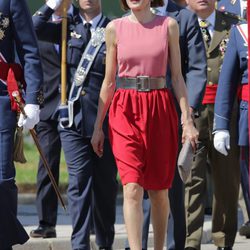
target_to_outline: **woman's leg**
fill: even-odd
[[[168,190],[148,190],[149,195],[151,202],[151,212],[154,235],[154,250],[163,250],[165,237],[166,233],[167,223],[168,221],[169,209]]]
[[[142,248],[142,226],[143,218],[142,207],[143,189],[139,184],[135,183],[127,183],[123,188],[124,196],[124,200],[123,209],[125,222],[127,231],[130,248],[132,250],[141,250]]]

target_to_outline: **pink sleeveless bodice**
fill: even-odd
[[[166,75],[168,52],[167,27],[167,22],[168,18],[164,16],[156,16],[151,22],[144,24],[133,22],[126,16],[121,18],[114,20],[116,33],[117,45],[118,73],[119,77],[131,77],[142,76],[161,77]]]

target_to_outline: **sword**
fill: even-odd
[[[66,207],[63,200],[53,175],[46,158],[43,152],[37,137],[36,133],[34,129],[30,129],[29,131],[33,139],[38,150],[42,161],[46,169],[51,182],[53,187],[60,202],[64,210],[66,211]],[[14,91],[12,94],[12,95],[14,98],[19,107],[21,112],[24,116],[24,117],[28,117],[27,116],[24,110],[24,106],[21,101],[20,96],[18,91]]]

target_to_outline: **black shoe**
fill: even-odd
[[[31,231],[30,233],[30,237],[37,238],[56,238],[56,232],[55,227],[51,226],[45,226],[39,225],[39,227],[38,228]]]
[[[246,238],[250,238],[250,221],[249,221],[245,223],[240,227],[239,232],[239,233],[241,236],[245,236]]]
[[[197,250],[197,249],[192,247],[189,247],[185,248],[185,250]]]
[[[233,248],[231,247],[218,247],[217,250],[233,250]]]

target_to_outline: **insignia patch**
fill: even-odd
[[[43,92],[44,91],[40,90],[37,96],[37,100],[39,105],[42,105],[44,101],[44,97]]]
[[[72,38],[76,38],[77,39],[81,38],[81,35],[77,33],[74,31],[70,33],[70,35]]]
[[[0,40],[3,40],[5,36],[5,32],[8,27],[9,27],[9,22],[10,24],[9,18],[2,13],[0,11]]]
[[[233,6],[236,2],[236,0],[232,0],[230,1]]]

